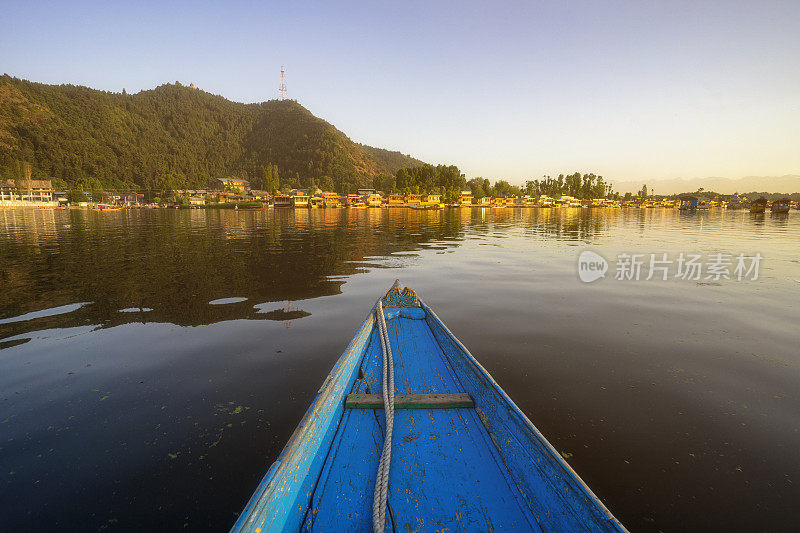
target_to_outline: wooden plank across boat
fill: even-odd
[[[395,405],[391,463],[387,498],[386,531],[626,531],[622,526],[463,345],[413,291],[396,283],[381,301],[394,359]],[[385,417],[382,395],[382,349],[375,312],[370,313],[331,372],[286,446],[264,477],[231,531],[263,532],[282,531],[372,531],[373,499],[377,468],[384,442]]]

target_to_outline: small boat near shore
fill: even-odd
[[[770,207],[772,213],[788,213],[791,206],[791,202],[789,198],[784,198],[773,201]]]
[[[679,205],[678,209],[682,211],[689,211],[696,210],[698,205],[698,198],[692,195],[685,194],[678,197]]]
[[[764,198],[760,198],[752,201],[748,210],[752,213],[764,213],[769,202]]]
[[[399,531],[404,530],[445,531],[626,531],[623,527],[481,365],[412,289],[396,284],[379,299],[328,376],[293,435],[252,496],[231,531],[239,532],[308,531]]]
[[[110,204],[97,204],[97,206],[92,208],[92,210],[97,211],[101,211],[105,212],[110,211],[119,211],[124,209],[126,207]]]

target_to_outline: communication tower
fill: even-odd
[[[286,87],[285,78],[285,70],[283,64],[281,67],[281,80],[279,88],[279,100],[285,100],[287,91]]]

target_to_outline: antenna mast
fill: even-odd
[[[281,67],[281,80],[279,88],[279,100],[285,100],[286,96],[287,88],[286,90],[285,76],[285,72],[283,64]]]

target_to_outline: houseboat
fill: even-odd
[[[764,213],[768,204],[768,201],[762,197],[751,202],[749,209],[751,213]]]
[[[276,194],[273,198],[274,208],[285,208],[292,207],[292,201],[290,196],[285,194]]]
[[[566,195],[562,195],[557,201],[562,207],[577,208],[581,208],[581,201],[571,196]]]
[[[383,199],[381,195],[377,193],[372,193],[364,197],[364,201],[367,207],[378,208],[382,207]]]
[[[387,199],[387,207],[403,207],[404,203],[404,196],[400,194],[390,194]]]
[[[468,207],[473,205],[473,196],[471,191],[467,190],[461,192],[457,204],[461,207]]]
[[[404,200],[405,205],[411,206],[416,205],[420,205],[422,195],[418,194],[409,194],[405,195]]]
[[[771,213],[788,213],[790,209],[790,203],[791,203],[789,198],[784,198],[773,201],[771,205]]]
[[[544,208],[548,208],[553,207],[554,203],[554,200],[550,197],[546,195],[540,195],[538,199],[538,207]]]
[[[350,208],[366,208],[366,205],[363,200],[362,196],[355,194],[349,194],[344,197],[344,203],[345,207]]]
[[[312,208],[320,208],[324,207],[324,200],[322,196],[313,196],[309,198],[309,207]]]
[[[309,208],[309,196],[303,191],[297,190],[292,192],[291,196],[291,201],[292,207],[297,208]]]
[[[324,207],[329,208],[339,208],[341,205],[340,197],[337,193],[331,192],[323,192],[321,195],[323,199],[323,203]]]
[[[423,196],[421,199],[420,206],[428,208],[435,208],[437,209],[444,208],[444,204],[441,201],[441,195],[437,194],[428,194]]]
[[[690,195],[680,195],[678,198],[680,203],[679,204],[679,210],[695,210],[698,205],[698,201],[697,197]]]

